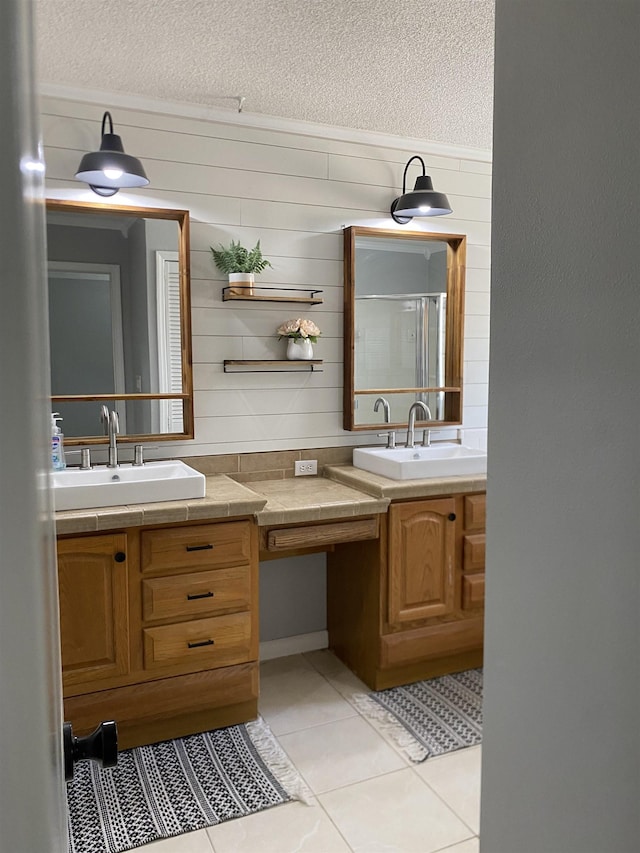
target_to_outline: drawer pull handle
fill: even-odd
[[[210,591],[206,592],[197,594],[187,594],[186,598],[189,601],[200,599],[209,598],[214,597],[214,593]]]
[[[186,546],[186,551],[189,552],[195,551],[208,550],[213,549],[214,546],[211,544],[207,544],[201,545]]]
[[[189,649],[197,648],[198,647],[209,646],[214,644],[214,640],[210,639],[205,640],[187,643]]]

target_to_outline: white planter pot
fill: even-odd
[[[312,342],[308,339],[303,338],[299,339],[289,338],[287,346],[287,360],[312,360],[314,356]]]
[[[230,288],[230,294],[236,296],[242,296],[253,295],[254,291],[255,278],[255,274],[251,273],[230,273],[228,277]]]

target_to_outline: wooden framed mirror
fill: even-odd
[[[193,398],[188,211],[54,200],[47,200],[47,250],[52,410],[61,413],[66,445],[106,443],[99,412],[103,404],[119,413],[121,442],[161,441],[193,438]]]
[[[344,429],[349,431],[385,428],[385,404],[376,403],[381,396],[390,409],[388,428],[406,428],[410,406],[418,400],[428,405],[433,426],[456,425],[462,423],[462,373],[466,237],[462,235],[399,231],[353,226],[344,228]]]

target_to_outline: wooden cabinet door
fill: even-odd
[[[71,538],[58,540],[58,572],[63,682],[65,688],[126,673],[128,669],[128,611],[126,544],[126,534],[108,534],[96,536]]]
[[[390,505],[389,509],[388,610],[388,620],[391,625],[402,625],[408,622],[442,616],[453,612],[455,604],[455,575],[454,568],[455,546],[455,498],[443,498]]]

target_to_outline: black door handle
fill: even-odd
[[[79,760],[88,759],[96,761],[103,767],[114,767],[117,763],[118,744],[117,725],[113,720],[101,723],[91,734],[84,737],[77,737],[73,735],[71,723],[65,722],[63,726],[63,742],[65,781],[72,781],[74,773],[74,763]]]

